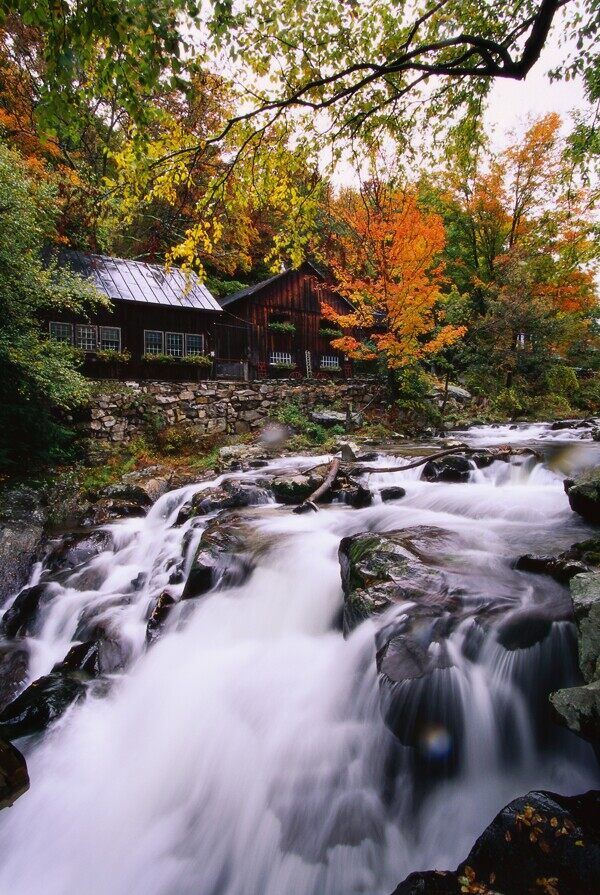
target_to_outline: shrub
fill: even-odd
[[[572,400],[574,405],[582,410],[597,413],[600,407],[600,376],[596,376],[589,379],[583,380],[580,383],[578,392],[574,394]]]
[[[549,392],[553,395],[568,397],[573,396],[579,389],[579,384],[576,373],[573,368],[565,365],[557,365],[550,368],[545,374],[545,381]]]
[[[542,419],[563,418],[570,418],[573,414],[573,409],[565,397],[557,394],[548,394],[539,399],[539,401],[535,406],[535,413],[537,417]]]
[[[212,366],[213,360],[211,356],[200,354],[196,355],[187,355],[177,360],[183,363],[191,366],[204,367],[208,367]]]
[[[296,364],[294,363],[281,362],[277,362],[270,365],[273,369],[280,370],[284,370],[291,371],[296,369]]]
[[[341,330],[331,327],[324,327],[319,329],[319,335],[325,338],[335,339],[343,337],[343,333]]]
[[[494,400],[492,406],[495,411],[512,419],[523,410],[523,404],[518,394],[513,387],[501,390]]]

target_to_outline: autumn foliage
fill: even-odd
[[[445,246],[444,224],[440,216],[420,210],[414,192],[395,189],[373,182],[359,192],[345,192],[332,206],[333,224],[337,234],[333,248],[328,252],[328,263],[335,276],[338,292],[351,302],[356,310],[342,316],[324,303],[322,315],[344,329],[351,330],[358,335],[347,335],[332,342],[332,347],[356,359],[368,360],[383,357],[388,367],[394,369],[406,367],[450,345],[463,335],[465,328],[444,324],[442,288],[445,284],[444,273],[439,257]]]

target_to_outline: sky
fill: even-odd
[[[558,112],[567,124],[568,114],[574,107],[583,108],[585,104],[583,86],[580,80],[550,82],[547,72],[563,61],[572,48],[567,45],[559,46],[560,22],[554,28],[539,60],[523,82],[496,79],[490,95],[486,117],[486,124],[494,130],[494,141],[501,142],[502,133],[517,127],[531,115],[537,116],[554,111]]]

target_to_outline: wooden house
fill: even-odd
[[[249,365],[249,373],[252,378],[270,375],[283,375],[297,378],[308,376],[351,375],[351,366],[349,360],[330,346],[336,335],[336,326],[322,316],[321,305],[324,301],[341,313],[350,313],[352,305],[334,291],[321,272],[310,263],[305,261],[298,269],[286,271],[221,299],[220,304],[225,314],[218,323],[223,331],[229,328],[238,332],[237,340],[232,338],[232,347],[239,358],[241,351],[240,339],[246,338],[245,355]],[[220,341],[219,352],[222,357],[228,348]]]
[[[63,313],[47,320],[50,337],[71,344],[86,353],[85,373],[105,377],[188,379],[213,375],[218,320],[223,316],[222,308],[206,287],[196,278],[174,268],[168,271],[161,265],[144,263],[73,251],[66,251],[60,254],[59,262],[92,281],[112,301],[111,309],[98,309],[89,320],[73,314]],[[192,358],[211,356],[210,363],[199,365]]]

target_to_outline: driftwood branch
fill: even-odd
[[[340,458],[334,458],[329,468],[328,474],[322,484],[301,504],[294,508],[293,512],[297,514],[304,513],[310,511],[317,511],[316,502],[331,489],[337,477],[340,465]]]
[[[388,467],[362,466],[357,472],[361,473],[382,473],[393,472],[411,469],[425,464],[429,461],[438,459],[452,455],[459,455],[477,453],[477,448],[449,448],[400,466]]]

